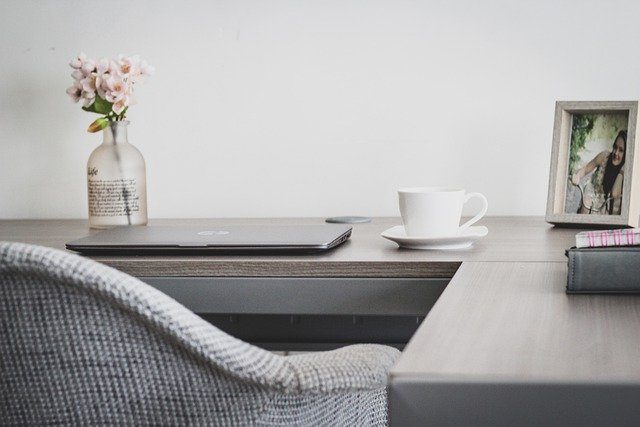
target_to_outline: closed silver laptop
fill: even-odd
[[[352,227],[344,224],[320,224],[318,225],[235,225],[210,227],[194,226],[122,226],[102,231],[67,243],[67,249],[88,254],[105,254],[109,253],[128,254],[152,253],[157,254],[188,253],[224,253],[259,252],[298,253],[327,251],[346,241],[351,234]]]

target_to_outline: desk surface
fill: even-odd
[[[458,381],[527,383],[559,382],[576,383],[594,381],[603,381],[620,383],[640,381],[640,296],[628,295],[566,295],[565,290],[567,269],[564,263],[500,263],[465,262],[444,291],[408,345],[392,373],[393,377],[419,377],[426,381],[448,379]]]
[[[336,249],[320,255],[288,256],[133,256],[129,257],[113,256],[93,257],[99,261],[135,276],[202,276],[283,277],[399,277],[410,278],[419,277],[452,278],[462,261],[485,261],[565,262],[564,250],[572,245],[576,230],[555,229],[538,217],[491,217],[481,220],[489,229],[489,235],[476,243],[473,248],[455,251],[419,251],[399,249],[396,244],[380,237],[381,232],[400,223],[399,218],[378,218],[367,224],[355,224],[351,239]],[[66,242],[97,231],[89,229],[85,220],[0,220],[0,240],[22,241],[62,249]],[[281,223],[305,224],[322,223],[323,219],[203,219],[183,220],[151,220],[150,225],[201,225],[206,228],[230,224],[276,224]]]
[[[372,223],[355,225],[352,240],[333,251],[320,255],[257,257],[249,256],[95,257],[99,261],[137,276],[306,277],[453,278],[405,349],[390,375],[390,414],[393,422],[412,424],[428,419],[437,424],[491,424],[608,423],[629,424],[640,420],[640,409],[635,401],[640,385],[640,296],[565,295],[566,267],[564,250],[574,244],[575,229],[555,229],[536,217],[494,217],[482,220],[490,229],[489,235],[467,250],[442,252],[401,250],[394,244],[379,237],[380,232],[399,223],[397,218],[375,219]],[[0,221],[0,240],[14,240],[62,248],[65,242],[90,233],[85,221],[5,221]],[[198,224],[209,226],[241,222],[254,224],[291,223],[320,223],[322,219],[277,219],[221,220],[155,220],[151,225]]]
[[[554,425],[588,425],[640,425],[640,409],[637,404],[640,383],[640,295],[566,295],[564,291],[567,272],[566,264],[557,262],[464,262],[418,329],[390,373],[390,413],[393,425],[420,425],[425,418],[435,425],[517,425],[521,426]]]

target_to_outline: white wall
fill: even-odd
[[[131,109],[130,141],[144,153],[148,168],[149,209],[151,217],[318,216],[346,214],[397,215],[396,188],[406,185],[455,185],[487,194],[491,214],[541,215],[545,208],[554,105],[556,99],[628,100],[640,97],[640,1],[382,1],[362,0],[310,1],[44,1],[0,0],[0,218],[86,217],[85,161],[102,137],[84,132],[93,117],[68,100],[65,90],[70,83],[68,60],[81,50],[94,57],[139,52],[157,67],[157,74],[138,90],[139,104]]]

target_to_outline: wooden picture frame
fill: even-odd
[[[566,224],[592,226],[637,227],[640,219],[640,164],[640,156],[636,151],[638,145],[636,128],[638,120],[638,101],[558,101],[556,103],[546,215],[546,221],[553,224]],[[622,164],[616,173],[621,175],[622,186],[621,197],[612,198],[610,193],[603,195],[604,191],[596,195],[605,200],[602,206],[594,201],[596,197],[588,198],[579,183],[575,184],[580,174],[569,175],[571,152],[571,144],[578,139],[573,137],[574,129],[574,119],[578,120],[587,115],[591,117],[600,115],[604,117],[617,115],[619,120],[623,120],[619,114],[628,112],[627,125]],[[580,200],[577,211],[569,212],[569,192],[575,189],[571,186],[577,187]],[[596,163],[596,157],[601,163],[606,155],[603,151],[600,155],[593,158],[592,162]],[[607,163],[601,167],[608,168],[612,161],[607,158]],[[614,140],[611,151],[615,150],[618,143]],[[612,207],[615,200],[617,204],[615,212]],[[576,197],[571,197],[571,202],[575,204]],[[608,172],[604,169],[603,176]]]

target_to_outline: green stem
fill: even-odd
[[[126,114],[128,107],[129,106],[125,107],[118,117],[118,120],[122,121],[123,120],[126,118]]]

